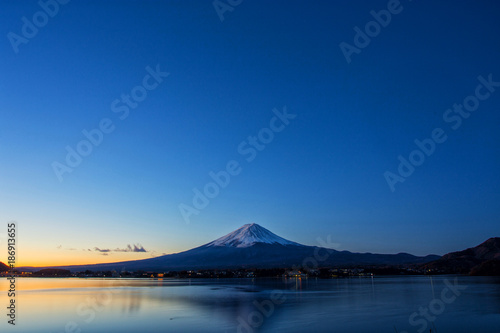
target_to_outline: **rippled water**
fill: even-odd
[[[323,332],[427,332],[431,329],[435,332],[499,332],[500,322],[500,278],[462,277],[444,276],[433,277],[404,277],[347,278],[326,280],[309,278],[305,279],[221,279],[186,280],[166,279],[161,280],[125,279],[58,279],[20,278],[16,280],[16,326],[7,325],[7,308],[9,299],[6,292],[1,292],[0,305],[4,312],[0,326],[0,332],[90,332],[304,332],[308,331]],[[8,282],[4,277],[0,282],[2,291],[8,290]]]

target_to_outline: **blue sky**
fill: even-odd
[[[137,258],[130,253],[101,256],[88,248],[123,248],[130,244],[142,244],[149,252],[142,257],[185,250],[210,241],[252,221],[290,240],[317,246],[316,238],[328,235],[345,250],[394,253],[439,254],[472,246],[500,234],[499,213],[500,88],[480,103],[478,109],[454,131],[442,118],[445,111],[474,93],[480,76],[500,82],[500,25],[498,5],[494,1],[460,2],[402,1],[389,23],[347,62],[338,44],[345,42],[354,46],[355,26],[362,28],[374,19],[369,12],[387,9],[388,1],[331,2],[327,1],[245,1],[224,13],[222,22],[210,1],[72,1],[61,6],[28,42],[17,45],[17,54],[9,39],[9,32],[22,36],[23,16],[30,21],[41,8],[36,1],[3,1],[0,27],[3,32],[0,95],[0,221],[18,221],[27,264],[40,252],[56,261],[70,261],[79,250],[78,261],[93,262]],[[408,158],[418,140],[429,138],[434,128],[442,128],[448,137],[393,193],[384,176],[385,171],[397,173],[399,155]],[[201,189],[212,180],[208,173],[223,170],[231,159],[239,163],[242,171],[187,224],[179,210],[179,204],[192,205],[193,188]],[[114,128],[71,173],[65,173],[61,183],[52,168],[53,161],[64,163],[68,145],[74,149],[85,138],[81,131],[98,128],[102,119],[110,119]],[[238,151],[239,144],[268,127],[276,109],[297,115],[250,163]],[[148,67],[170,73],[122,120],[110,104],[142,83]]]

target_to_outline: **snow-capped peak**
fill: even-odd
[[[251,246],[257,243],[289,245],[301,246],[303,245],[282,238],[257,224],[254,223],[250,224],[246,224],[234,231],[205,245],[208,246],[216,246],[235,247],[242,248]]]

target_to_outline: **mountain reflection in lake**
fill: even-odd
[[[500,324],[500,278],[463,277],[443,276],[416,276],[412,277],[378,277],[333,279],[325,280],[312,278],[274,279],[198,279],[186,280],[166,279],[162,280],[124,279],[48,279],[26,278],[17,280],[18,291],[16,298],[18,317],[14,328],[4,320],[0,323],[1,332],[90,332],[151,332],[155,331],[176,332],[368,332],[428,332],[435,327],[438,332],[497,332]],[[0,300],[6,307],[8,301],[6,293],[2,293]],[[1,280],[0,286],[4,291],[7,286],[7,281]]]

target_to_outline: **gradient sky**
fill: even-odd
[[[477,245],[491,236],[500,236],[500,130],[500,87],[455,131],[442,119],[445,111],[474,93],[480,75],[500,82],[500,7],[496,1],[401,1],[402,9],[348,64],[338,44],[353,43],[356,25],[363,29],[373,18],[369,11],[387,9],[388,1],[244,1],[220,18],[210,1],[70,1],[15,53],[7,34],[22,35],[23,17],[30,19],[41,9],[37,1],[1,1],[0,29],[3,33],[0,90],[0,215],[3,243],[8,221],[18,221],[19,265],[74,264],[137,259],[186,250],[208,242],[253,221],[288,239],[308,245],[319,245],[316,238],[329,236],[343,250],[386,253],[441,254]],[[392,193],[384,177],[385,171],[397,172],[399,154],[407,158],[416,147],[414,140],[429,138],[433,129],[442,128],[449,137]],[[74,148],[84,137],[81,131],[96,129],[103,118],[109,118],[116,128],[60,183],[51,166],[54,161],[64,163],[67,145]],[[181,203],[192,205],[193,188],[202,189],[211,179],[208,173],[223,170],[229,160],[239,161],[242,171],[187,224],[178,210]],[[250,163],[237,150],[241,142],[268,126],[274,110],[284,108],[296,116]],[[148,66],[170,73],[123,121],[110,104],[142,83]],[[99,252],[94,249],[121,249],[140,243],[148,252]]]

